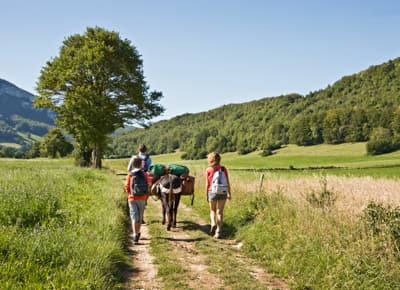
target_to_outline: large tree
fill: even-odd
[[[96,27],[87,29],[83,35],[76,34],[65,39],[60,49],[59,55],[46,63],[42,69],[36,89],[38,93],[35,97],[35,107],[50,108],[57,113],[56,122],[68,132],[73,135],[76,143],[76,148],[83,148],[77,156],[77,160],[83,158],[86,164],[92,163],[94,167],[101,168],[101,159],[108,140],[107,136],[118,128],[134,123],[145,125],[152,118],[161,114],[165,110],[159,103],[163,93],[155,91],[150,92],[144,77],[141,57],[136,49],[129,40],[120,38],[118,33]],[[92,152],[90,161],[88,159],[88,149]]]

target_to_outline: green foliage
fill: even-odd
[[[390,206],[385,206],[374,202],[370,202],[365,210],[363,211],[364,215],[363,217],[365,224],[366,229],[368,233],[371,232],[374,236],[378,236],[384,239],[386,245],[391,245],[393,250],[399,252],[400,250],[400,206],[393,208]]]
[[[261,194],[246,192],[248,197],[234,207],[226,210],[227,214],[225,221],[228,227],[235,227],[237,232],[237,238],[243,242],[245,251],[253,257],[259,260],[265,267],[281,276],[289,278],[293,289],[324,289],[328,288],[349,289],[364,289],[368,288],[387,289],[394,289],[400,284],[400,266],[396,264],[393,251],[377,247],[376,241],[362,234],[362,229],[358,223],[353,223],[334,212],[318,212],[305,205],[285,197],[279,193]],[[239,221],[236,213],[246,213],[242,215]],[[229,216],[229,211],[235,212]],[[247,210],[254,207],[254,211]]]
[[[184,159],[196,159],[203,158],[208,151],[215,150],[221,153],[236,151],[243,154],[267,148],[267,144],[294,144],[305,146],[325,143],[330,144],[340,144],[346,142],[364,142],[368,140],[373,128],[390,128],[392,134],[400,134],[400,96],[397,91],[400,84],[400,58],[377,66],[373,66],[357,74],[344,77],[332,85],[322,90],[312,92],[304,96],[296,94],[266,98],[256,101],[239,104],[229,104],[203,113],[182,115],[166,121],[160,121],[145,129],[137,129],[114,136],[111,154],[117,156],[128,156],[131,152],[132,144],[139,144],[142,139],[147,144],[151,144],[155,154],[171,153],[178,148],[181,152],[186,152]],[[266,155],[271,153],[266,149]]]
[[[47,157],[51,158],[64,157],[71,153],[73,149],[73,145],[67,141],[65,137],[59,128],[52,128],[44,138],[42,142],[37,141],[28,153],[32,157]]]
[[[35,98],[35,106],[43,108],[49,108],[57,112],[56,122],[69,133],[73,135],[76,142],[83,151],[78,151],[78,159],[84,159],[84,163],[91,163],[86,158],[87,148],[92,151],[93,164],[96,168],[101,167],[101,158],[106,149],[107,136],[125,124],[135,122],[142,123],[162,113],[164,109],[157,103],[163,95],[157,91],[150,92],[143,75],[142,61],[135,47],[127,40],[122,40],[118,33],[96,27],[87,29],[84,35],[75,34],[65,39],[60,50],[60,54],[47,63],[42,69],[37,88],[38,94]]]
[[[336,211],[336,202],[327,210],[321,210],[289,193],[290,197],[278,192],[256,192],[252,185],[258,183],[259,175],[254,169],[270,167],[287,167],[291,163],[297,168],[306,167],[331,166],[336,168],[323,170],[331,174],[380,176],[385,177],[389,169],[394,171],[390,173],[391,177],[399,179],[399,152],[378,156],[365,156],[365,143],[354,144],[324,145],[301,147],[293,145],[286,146],[267,158],[263,158],[253,152],[245,156],[234,153],[227,153],[222,155],[223,164],[230,170],[230,179],[233,190],[233,199],[225,206],[223,232],[228,237],[240,241],[246,254],[251,255],[269,271],[287,279],[291,289],[397,289],[400,284],[400,265],[398,261],[398,251],[391,247],[392,239],[378,239],[379,235],[366,234],[363,217],[356,216],[348,217],[348,212]],[[210,268],[215,269],[215,260],[220,258],[225,282],[238,279],[238,274],[242,275],[242,267],[236,266],[230,257],[235,255],[228,251],[225,242],[210,242],[203,232],[195,241],[196,250],[200,249],[210,257]],[[205,160],[183,161],[196,176],[196,192],[194,211],[200,213],[204,220],[209,221],[209,206],[203,193]],[[165,244],[165,229],[159,233],[155,231],[154,248],[163,253],[161,267],[169,266],[162,272],[163,278],[174,280],[168,283],[178,283],[174,279],[180,275],[174,274],[171,264],[181,265],[174,255],[170,264],[162,248],[171,244]],[[266,172],[266,182],[277,180],[284,186],[286,178],[310,177],[311,172],[320,172],[320,170],[309,171],[305,170],[272,170]],[[204,231],[202,224],[192,224],[186,216],[195,216],[193,211],[182,211],[179,219],[183,222],[184,231],[192,234],[195,230]],[[161,163],[177,162],[179,153],[165,155],[153,156],[154,160]],[[107,160],[109,167],[116,167],[120,170],[125,170],[128,160]],[[321,189],[315,191],[316,195],[330,191],[322,176],[321,181]],[[150,220],[159,221],[159,214],[157,210]],[[350,171],[339,166],[353,166],[357,168]],[[398,165],[392,168],[380,168],[386,165]],[[332,204],[323,198],[321,204]],[[244,167],[249,170],[232,170]],[[187,205],[191,201],[182,199]],[[156,222],[153,227],[161,228]],[[377,168],[359,169],[373,166]],[[236,289],[247,288],[242,285]],[[170,247],[164,250],[170,253]],[[332,192],[332,200],[336,193]]]
[[[380,127],[375,129],[374,129],[371,134],[370,140],[367,143],[367,153],[371,155],[375,155],[387,153],[394,151],[398,149],[398,145],[393,143],[393,141],[392,134],[390,130],[385,128]]]
[[[126,215],[124,211],[125,196],[120,189],[115,189],[115,184],[120,183],[118,179],[105,172],[76,168],[68,161],[61,160],[41,161],[32,160],[7,162],[3,160],[0,164],[0,262],[0,283],[2,289],[114,289],[119,288],[121,266],[126,260],[124,252]]]

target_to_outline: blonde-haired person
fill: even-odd
[[[216,152],[213,152],[208,155],[208,166],[205,173],[206,181],[206,196],[209,203],[210,209],[210,221],[211,219],[210,235],[214,235],[215,238],[220,238],[222,229],[223,221],[223,213],[226,200],[231,200],[231,192],[229,180],[228,173],[227,169],[221,165],[221,158],[220,154]],[[226,177],[227,190],[221,193],[214,192],[213,187],[213,179],[215,171],[223,171]]]

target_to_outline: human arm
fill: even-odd
[[[125,187],[125,192],[129,194],[130,194],[130,174],[128,174],[126,178]]]
[[[127,171],[130,172],[131,171],[133,166],[133,162],[134,156],[132,156],[127,167]]]
[[[231,190],[230,182],[228,172],[226,168],[224,168],[227,181],[228,185],[228,189],[227,198],[229,201],[232,199]]]
[[[209,173],[208,168],[205,173],[205,191],[207,203],[209,200],[208,196],[209,180]]]
[[[152,163],[151,157],[149,155],[146,160],[145,158],[145,164],[144,168],[146,169],[147,172],[149,170]]]

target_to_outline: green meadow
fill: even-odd
[[[243,243],[243,250],[250,256],[258,260],[267,269],[286,279],[292,289],[398,289],[400,285],[400,262],[399,258],[400,232],[398,218],[400,214],[400,152],[377,156],[366,156],[365,142],[356,144],[322,145],[308,147],[288,146],[276,151],[272,156],[262,157],[256,152],[246,155],[232,153],[222,154],[222,163],[229,169],[234,198],[226,205],[224,235]],[[196,179],[196,188],[194,208],[207,222],[209,211],[205,198],[203,173],[207,165],[206,159],[196,161],[180,160],[178,153],[167,155],[153,156],[153,163],[164,163],[175,162],[187,165]],[[109,160],[105,164],[118,170],[125,170],[128,160]],[[189,205],[190,199],[183,198],[183,202]]]
[[[232,153],[222,154],[222,163],[229,169],[233,199],[226,205],[223,237],[243,243],[242,250],[268,270],[285,279],[292,289],[398,289],[400,285],[400,231],[398,219],[400,212],[399,152],[374,157],[365,155],[365,143],[337,145],[322,145],[310,147],[287,146],[264,158],[257,153],[242,155]],[[2,289],[113,289],[124,288],[123,270],[128,265],[127,238],[128,221],[122,178],[114,173],[125,174],[128,159],[104,160],[105,170],[77,168],[70,159],[49,160],[45,159],[29,160],[0,159],[0,284]],[[152,156],[153,163],[177,163],[187,165],[196,179],[196,189],[193,210],[205,220],[209,219],[208,205],[205,198],[203,173],[207,165],[206,160],[181,160],[179,152],[173,154]],[[171,277],[178,277],[180,272],[169,277],[177,266],[172,264],[174,260],[167,259],[171,244],[157,244],[162,229],[156,221],[160,213],[152,211],[153,205],[145,215],[155,222],[148,225],[155,238],[150,247],[160,270],[158,276],[166,286],[176,285]],[[213,267],[223,267],[224,259],[215,259],[215,249],[210,249],[211,240],[200,233],[188,230],[196,241],[195,246],[205,255],[209,255]],[[246,284],[226,276],[226,272],[221,271],[221,278],[227,287],[238,289]],[[242,265],[236,271],[245,277],[246,266]],[[183,197],[182,201],[190,207],[190,198]]]
[[[106,171],[76,168],[71,160],[32,160],[26,161],[0,160],[0,281],[1,289],[113,289],[121,287],[120,268],[127,262],[124,249],[126,238],[124,225],[127,219],[124,214],[125,196],[119,187],[114,186],[120,181]]]

